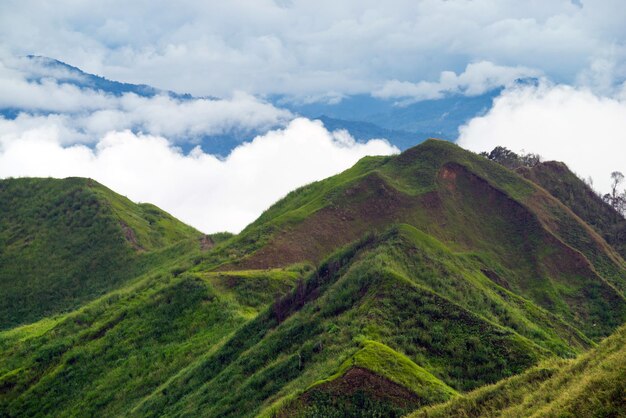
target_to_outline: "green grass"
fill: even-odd
[[[545,316],[549,312],[595,341],[609,334],[626,319],[626,264],[597,234],[557,200],[531,182],[502,166],[444,141],[429,140],[396,157],[366,159],[348,171],[297,190],[278,202],[237,237],[226,243],[220,250],[206,255],[199,265],[201,269],[210,269],[220,265],[224,268],[238,268],[238,260],[254,260],[255,256],[263,260],[261,264],[272,266],[270,257],[298,248],[293,262],[316,262],[340,246],[369,231],[383,230],[392,223],[403,222],[431,235],[453,251],[470,253],[483,262],[485,270],[495,273],[503,287],[542,309],[537,315]],[[387,190],[381,198],[369,186]],[[454,181],[443,178],[446,169],[454,175]],[[376,208],[393,207],[398,206],[388,213]],[[333,213],[347,214],[336,220]],[[397,205],[388,195],[398,198]]]
[[[164,268],[144,276],[132,284],[95,301],[75,312],[31,325],[0,333],[0,354],[4,360],[0,368],[0,410],[10,415],[27,416],[83,416],[94,415],[121,416],[166,385],[168,380],[200,358],[223,344],[235,330],[253,317],[260,304],[243,285],[229,289],[228,293],[211,285],[212,280],[184,274],[175,277]],[[295,278],[291,272],[287,272],[278,279],[271,278],[279,283],[275,287],[255,288],[254,294],[264,302],[289,289]],[[257,276],[250,275],[249,281],[258,281],[267,276],[261,271]],[[241,290],[243,295],[232,296]]]
[[[304,394],[295,399],[290,399],[271,411],[267,411],[266,416],[338,417],[387,416],[401,416],[420,406],[442,402],[456,396],[456,392],[405,356],[382,344],[371,340],[364,340],[360,349],[340,366],[338,372],[324,380],[317,382],[307,389]],[[354,372],[361,374],[354,382],[348,375]],[[345,378],[351,381],[342,382]]]
[[[369,370],[394,382],[414,392],[426,404],[441,402],[455,396],[457,392],[402,354],[395,351],[386,345],[370,340],[361,341],[363,347],[341,365],[337,373],[324,380],[315,383],[308,390],[342,377],[350,368],[357,367]]]
[[[423,417],[520,417],[543,416],[578,417],[626,417],[626,337],[626,327],[621,327],[616,333],[605,340],[596,348],[574,360],[566,361],[558,361],[552,360],[530,369],[524,373],[489,386],[484,387],[443,404],[422,409],[411,415],[412,418]]]
[[[47,179],[12,179],[0,181],[0,292],[3,296],[0,300],[0,329],[34,321],[44,317],[73,309],[139,275],[160,258],[157,253],[182,242],[188,242],[193,246],[201,234],[152,205],[137,205],[89,179],[70,178],[65,180]]]
[[[354,358],[365,363],[374,356],[374,348],[381,347],[371,343],[363,352],[363,341],[371,340],[385,345],[396,353],[393,358],[387,350],[378,350],[369,367],[393,381],[414,389],[426,374],[415,376],[417,367],[457,390],[466,390],[516,374],[563,349],[568,344],[562,340],[552,353],[540,338],[528,331],[528,338],[509,328],[477,315],[426,287],[427,283],[398,273],[395,269],[398,246],[402,246],[408,255],[418,248],[426,252],[446,250],[441,243],[423,236],[414,243],[403,232],[392,231],[389,235],[366,239],[335,254],[304,282],[240,329],[214,353],[183,372],[168,384],[167,395],[156,393],[135,410],[137,416],[169,415],[246,416],[275,413],[296,394],[304,391],[316,382],[334,374]],[[545,316],[542,320],[560,323],[555,317]],[[439,267],[430,265],[435,273]],[[413,228],[410,233],[420,236]],[[577,334],[569,328],[572,337]],[[572,355],[569,349],[563,353]]]
[[[605,202],[584,182],[572,172],[565,164],[553,161],[549,161],[538,165],[530,169],[520,170],[520,173],[545,189],[567,206],[582,219],[596,230],[610,244],[620,253],[622,257],[626,257],[626,219]]]

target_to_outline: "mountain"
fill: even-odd
[[[172,246],[154,247],[157,262],[81,302],[79,307],[0,332],[0,413],[10,416],[274,416],[375,417],[425,413],[430,406],[467,413],[467,402],[480,406],[468,415],[499,408],[532,393],[544,380],[553,393],[571,387],[564,400],[572,401],[580,393],[595,396],[593,381],[618,382],[623,373],[614,347],[620,350],[626,313],[626,262],[602,235],[573,210],[575,205],[558,197],[528,178],[446,141],[428,140],[394,157],[366,157],[348,171],[289,193],[237,236],[213,237],[213,246],[202,249],[197,236],[172,240]],[[620,386],[615,392],[602,390],[596,399],[618,409]],[[534,405],[519,401],[521,411],[533,411]],[[580,377],[580,382],[566,381],[570,374]],[[21,206],[35,207],[24,199]]]
[[[559,416],[600,417],[622,417],[626,415],[626,340],[626,327],[622,326],[616,333],[605,340],[597,347],[577,359],[568,361],[558,360],[547,361],[519,375],[456,398],[450,402],[430,408],[422,409],[410,415],[411,418],[426,417],[466,417],[470,416],[493,417]]]
[[[333,131],[343,129],[347,130],[352,136],[360,140],[365,141],[372,139],[377,139],[384,138],[397,147],[402,150],[407,149],[421,142],[421,138],[433,137],[437,135],[430,133],[415,133],[390,129],[382,128],[370,122],[342,120],[331,118],[324,115],[316,118],[321,121],[328,130]]]
[[[87,73],[76,67],[55,59],[41,56],[29,55],[25,57],[30,63],[34,69],[29,75],[28,80],[40,83],[47,78],[53,78],[58,84],[70,84],[82,89],[87,89],[99,91],[118,96],[128,93],[132,93],[144,97],[154,97],[155,95],[164,94],[176,99],[190,99],[193,97],[189,94],[180,94],[170,91],[163,90],[142,84],[138,84],[124,83],[107,79],[103,77]]]
[[[547,161],[530,168],[523,167],[518,170],[520,174],[544,188],[570,208],[575,213],[596,230],[610,244],[620,253],[622,257],[626,257],[626,219],[613,208],[605,203],[602,199],[592,188],[571,172],[565,164],[553,161]]]
[[[385,129],[392,131],[406,132],[420,138],[435,137],[453,140],[457,138],[459,127],[466,123],[471,119],[487,112],[491,108],[493,99],[501,93],[502,88],[498,88],[476,96],[466,96],[458,94],[451,94],[439,99],[424,100],[414,103],[398,103],[392,100],[381,99],[367,95],[355,95],[344,97],[340,101],[328,103],[320,101],[311,103],[301,103],[287,97],[271,97],[270,100],[278,106],[287,108],[293,112],[314,119],[330,118],[347,125],[351,122],[365,123],[372,128],[372,133],[378,130]],[[418,141],[396,143],[393,139],[388,138],[403,151]],[[525,80],[519,80],[518,83],[525,83]],[[361,137],[355,134],[357,138]]]
[[[0,292],[4,296],[0,301],[0,329],[35,321],[43,317],[79,307],[83,302],[113,289],[155,263],[163,256],[171,257],[174,253],[173,246],[181,246],[175,251],[183,251],[187,246],[184,242],[200,243],[201,234],[151,204],[136,204],[93,181],[79,178],[57,179],[25,179],[0,179]]]

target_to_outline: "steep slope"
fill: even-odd
[[[422,405],[442,402],[456,396],[457,392],[403,355],[383,344],[372,341],[364,340],[362,348],[344,362],[336,374],[311,386],[306,392],[281,410],[275,415],[282,416],[308,416],[341,417],[370,415],[375,416],[390,416],[404,414]]]
[[[0,416],[124,416],[145,397],[154,392],[167,393],[166,385],[168,380],[213,351],[228,338],[229,334],[252,318],[277,296],[289,290],[300,273],[296,271],[248,272],[243,274],[195,275],[177,273],[190,267],[184,255],[171,255],[171,261],[157,271],[146,274],[132,283],[93,302],[74,312],[0,333]]]
[[[488,275],[502,286],[561,316],[593,338],[604,337],[624,321],[625,262],[606,241],[568,208],[542,188],[501,166],[444,141],[430,140],[395,157],[364,159],[351,169],[335,177],[309,185],[290,194],[271,208],[237,237],[227,251],[239,260],[218,267],[224,269],[277,267],[297,262],[317,263],[333,250],[358,238],[368,231],[383,230],[393,223],[404,222],[432,235],[455,251],[473,252],[481,260]],[[203,264],[211,269],[227,259],[213,254]]]
[[[449,386],[457,390],[467,390],[521,372],[542,359],[556,354],[570,356],[590,346],[588,339],[553,315],[514,296],[488,279],[471,256],[455,255],[435,240],[409,226],[404,226],[377,237],[368,237],[336,253],[295,289],[237,332],[218,350],[193,367],[186,369],[168,384],[166,393],[155,393],[135,411],[137,416],[182,415],[224,416],[253,416],[260,413],[289,415],[303,404],[310,410],[334,411],[341,417],[356,392],[380,413],[399,415],[419,405],[435,402],[450,395],[449,391],[428,391],[430,382],[441,388]],[[381,351],[409,360],[413,365],[386,372],[374,362],[358,361],[360,350],[375,342],[385,346]],[[405,270],[407,261],[414,260],[422,268]],[[387,388],[373,397],[369,385]],[[347,387],[353,392],[323,390],[330,385],[336,389]],[[368,378],[351,379],[355,373]],[[319,383],[319,379],[330,379],[330,383]],[[395,388],[389,397],[386,391],[391,387]],[[403,395],[397,387],[406,387]],[[367,416],[361,408],[358,416]]]
[[[520,417],[541,416],[626,417],[626,327],[621,327],[617,332],[606,339],[596,348],[577,359],[569,361],[548,361],[522,374],[480,389],[436,407],[422,409],[409,416],[413,418],[422,417]]]
[[[544,188],[567,206],[582,219],[590,225],[610,244],[620,253],[622,257],[626,257],[626,220],[610,206],[603,201],[592,189],[573,173],[569,169],[565,164],[554,161],[548,161],[531,168],[520,168],[517,172]]]
[[[0,180],[0,292],[3,296],[0,300],[0,329],[37,320],[42,317],[78,307],[82,303],[113,288],[126,280],[139,274],[160,258],[157,252],[175,244],[198,246],[201,234],[152,205],[134,203],[91,180],[74,178],[64,180],[46,179],[16,179]]]

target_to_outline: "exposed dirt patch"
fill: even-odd
[[[447,188],[452,191],[456,189],[456,185],[457,171],[456,169],[450,166],[446,165],[441,170],[439,174],[440,178],[445,181],[443,182],[446,187]]]
[[[279,412],[278,417],[286,417],[301,416],[303,410],[314,405],[320,410],[351,411],[357,411],[365,406],[376,405],[385,405],[388,412],[403,411],[408,411],[418,408],[422,403],[420,399],[416,394],[404,387],[386,378],[360,367],[352,367],[343,376],[332,381],[315,387],[304,393],[287,408]]]
[[[142,251],[144,250],[139,243],[135,233],[133,229],[124,222],[120,220],[120,225],[122,229],[125,238],[131,245],[134,249],[138,251]]]
[[[500,277],[497,273],[491,270],[485,269],[481,269],[481,272],[487,277],[495,283],[504,288],[508,290],[511,290],[510,284],[504,279]]]
[[[202,251],[207,251],[215,246],[215,244],[211,237],[207,235],[203,235],[200,239],[200,246]]]
[[[517,277],[508,278],[507,283],[514,289],[549,310],[555,309],[554,301],[560,299],[566,302],[569,317],[587,334],[597,323],[617,322],[625,308],[623,300],[599,274],[588,257],[603,257],[608,261],[607,253],[601,244],[599,236],[587,226],[581,224],[580,220],[571,211],[541,188],[521,203],[460,165],[452,163],[445,166],[440,173],[439,182],[446,187],[440,188],[443,205],[447,208],[447,216],[459,231],[464,231],[463,242],[469,249],[478,249],[482,247],[497,254],[504,266],[518,272]],[[483,272],[495,282],[503,286],[503,280]],[[454,188],[447,186],[451,182],[456,183]],[[603,312],[598,311],[598,306],[604,306]],[[450,171],[457,172],[454,177]]]
[[[336,379],[317,388],[319,390],[325,390],[335,394],[352,395],[358,390],[364,390],[373,397],[379,399],[390,400],[397,404],[405,405],[419,403],[419,398],[416,394],[404,387],[386,378],[360,367],[353,367],[346,372],[341,378]],[[306,399],[307,394],[303,394],[304,398]]]
[[[274,236],[269,243],[236,265],[225,266],[224,269],[258,269],[280,267],[303,261],[318,262],[335,249],[359,238],[366,232],[382,229],[391,223],[401,221],[404,213],[416,205],[416,200],[398,191],[387,183],[377,173],[372,173],[356,184],[331,198],[328,205],[298,224],[288,227]]]

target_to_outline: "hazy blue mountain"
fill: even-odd
[[[347,96],[337,103],[318,102],[303,104],[284,96],[272,96],[267,99],[275,106],[288,109],[296,115],[321,120],[329,130],[345,129],[360,142],[375,138],[385,138],[402,150],[417,144],[430,137],[452,140],[457,139],[459,127],[472,118],[485,113],[491,106],[493,99],[500,94],[501,89],[496,89],[478,96],[468,97],[461,95],[452,95],[436,100],[428,100],[406,105],[398,105],[395,101],[376,98],[366,94]],[[147,98],[162,94],[181,101],[199,99],[191,95],[162,90],[148,85],[126,83],[110,80],[103,77],[87,73],[78,68],[52,58],[31,55],[26,58],[32,62],[32,69],[29,73],[28,80],[39,83],[51,78],[62,84],[70,84],[83,89],[89,89],[117,96],[130,93]],[[233,149],[243,142],[251,140],[257,135],[264,134],[266,130],[232,129],[218,135],[206,135],[187,141],[178,141],[177,145],[186,152],[199,145],[206,152],[225,156]],[[15,119],[24,109],[12,107],[0,108],[0,115],[8,119]],[[212,97],[206,97],[207,100],[218,100]],[[38,111],[39,115],[50,112]]]
[[[422,140],[429,136],[452,140],[456,139],[459,127],[474,117],[484,114],[491,107],[493,99],[499,95],[503,89],[499,88],[477,96],[452,95],[436,100],[427,100],[407,105],[400,105],[393,101],[380,99],[367,95],[356,95],[345,98],[338,103],[325,103],[321,102],[302,104],[290,101],[287,97],[274,97],[272,102],[289,109],[295,113],[311,118],[318,118],[322,115],[332,119],[356,122],[366,122],[372,126],[395,131],[402,131],[420,136]],[[399,148],[404,148],[398,143]]]
[[[35,71],[28,77],[29,81],[41,82],[45,78],[53,77],[59,84],[71,84],[81,88],[90,89],[120,96],[126,93],[132,93],[144,97],[152,97],[158,94],[166,94],[173,98],[184,99],[190,99],[193,97],[189,94],[180,94],[170,91],[160,89],[144,84],[136,84],[126,83],[110,80],[103,77],[87,73],[76,67],[70,65],[58,60],[42,56],[28,55],[27,58],[32,61],[35,67],[44,71]]]
[[[323,115],[315,119],[320,120],[326,128],[332,131],[340,129],[345,129],[354,137],[364,141],[371,139],[378,139],[383,138],[388,140],[402,150],[409,148],[423,141],[428,138],[437,136],[437,134],[432,132],[421,132],[417,133],[391,129],[384,128],[370,122],[346,120],[344,119],[336,119]]]

